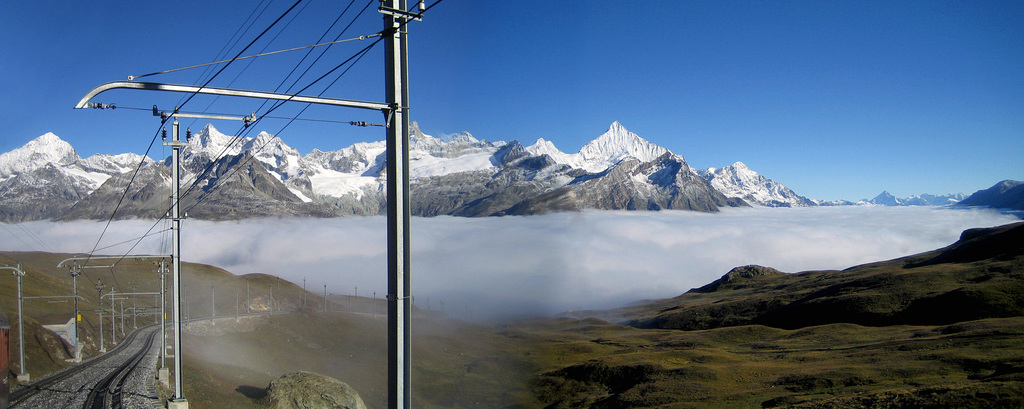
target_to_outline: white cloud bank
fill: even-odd
[[[707,283],[738,265],[759,264],[790,272],[818,269],[841,269],[868,262],[885,260],[939,248],[953,243],[965,228],[999,226],[1019,219],[990,210],[928,207],[824,207],[788,209],[759,208],[727,209],[717,214],[678,211],[564,213],[541,216],[489,218],[413,218],[412,223],[413,251],[413,290],[418,307],[437,309],[442,301],[455,317],[486,318],[504,314],[550,313],[574,309],[608,308],[643,299],[671,297]],[[300,284],[305,277],[312,292],[326,283],[333,294],[351,294],[358,285],[360,295],[382,297],[386,290],[385,217],[351,217],[327,219],[264,219],[229,222],[186,221],[183,225],[183,259],[215,265],[237,274],[267,272]],[[0,233],[0,249],[81,252],[92,249],[104,223],[95,222],[34,222],[7,226]],[[140,236],[154,224],[150,221],[124,221],[111,224],[99,248]],[[145,239],[133,253],[161,254],[170,252],[165,234]],[[132,244],[107,249],[101,253],[122,254]],[[26,231],[47,245],[43,249]]]

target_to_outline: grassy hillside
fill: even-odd
[[[735,269],[716,282],[668,300],[588,314],[621,321],[623,326],[595,319],[523,323],[518,330],[549,340],[537,358],[541,368],[535,390],[546,407],[702,407],[912,408],[925,407],[957,408],[1020,407],[1024,404],[1024,223],[989,229],[966,230],[958,242],[943,249],[899,259],[854,267],[843,271],[818,271],[788,274],[755,265]]]
[[[625,321],[635,327],[693,330],[753,324],[792,329],[838,322],[873,326],[908,324],[946,324],[975,319],[1024,316],[1024,222],[995,228],[967,230],[957,243],[943,249],[889,261],[863,265],[840,271],[813,271],[787,275],[757,265],[736,268],[716,282],[674,298],[608,312],[596,312],[592,315],[616,321]]]
[[[72,347],[42,325],[65,324],[74,317],[73,288],[69,268],[56,266],[62,261],[77,255],[33,252],[0,252],[0,265],[16,266],[20,262],[26,274],[23,280],[24,297],[65,297],[61,298],[26,298],[24,302],[26,370],[34,379],[71,364]],[[111,335],[110,298],[108,293],[113,285],[120,292],[159,292],[158,264],[151,261],[126,258],[120,260],[92,259],[78,278],[79,308],[82,318],[79,327],[84,359],[97,355],[100,348],[98,293],[95,287],[98,282],[103,285],[104,304],[103,343],[108,349],[136,326],[144,326],[158,322],[159,298],[152,295],[122,296],[125,310],[123,329],[120,315],[114,322],[114,331]],[[193,317],[210,317],[214,306],[218,315],[235,315],[237,294],[240,300],[239,309],[244,313],[247,281],[249,285],[250,310],[293,309],[300,304],[301,288],[291,283],[272,276],[258,274],[238,276],[212,266],[183,262],[184,313]],[[0,282],[0,310],[6,311],[12,322],[12,371],[19,373],[17,318],[17,280],[6,269]],[[322,309],[322,298],[308,293],[307,304],[310,308]],[[113,307],[120,314],[122,300],[118,299]],[[166,314],[170,314],[171,297],[167,297]],[[215,307],[212,301],[214,288],[217,292]],[[170,274],[164,284],[170,290]],[[335,309],[344,309],[342,305],[334,305]],[[133,305],[139,313],[132,314]]]
[[[932,252],[835,271],[817,271],[788,274],[764,267],[749,266],[735,269],[717,281],[674,298],[608,311],[592,311],[569,318],[524,320],[493,326],[476,325],[418,313],[413,324],[413,400],[416,407],[587,408],[749,408],[753,407],[836,408],[979,408],[1024,406],[1024,222],[997,228],[965,231],[958,243]],[[326,313],[311,293],[308,308],[293,313],[190,327],[184,336],[185,394],[194,408],[257,408],[268,382],[291,371],[308,370],[337,378],[355,387],[370,408],[386,407],[386,339],[384,319],[363,301],[343,300]],[[266,311],[281,303],[287,310],[299,305],[300,288],[265,274],[239,277],[209,266],[189,265],[184,272],[188,310],[193,317],[211,315],[212,285],[217,289],[217,316],[233,315],[235,293],[243,293],[249,280],[253,310]],[[35,294],[69,292],[68,272],[50,268],[63,256],[4,252],[5,260],[29,259]],[[64,306],[26,305],[29,318],[70,316]],[[136,271],[119,273],[118,280],[144,283],[155,275],[141,264]],[[1,306],[11,312],[10,285],[3,281]],[[41,365],[46,358],[39,355],[29,365]],[[85,337],[94,342],[88,323]],[[94,279],[108,279],[92,271]]]

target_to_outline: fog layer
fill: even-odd
[[[609,308],[644,299],[672,297],[716,279],[736,265],[759,264],[790,272],[820,269],[842,269],[859,264],[895,258],[950,245],[966,228],[995,226],[1019,220],[990,210],[925,207],[828,207],[787,209],[760,208],[728,209],[716,214],[679,211],[561,213],[542,216],[489,218],[413,218],[412,245],[413,292],[417,307],[448,312],[455,317],[481,319],[537,313],[548,314],[569,310]],[[230,222],[184,221],[182,255],[186,261],[216,265],[237,274],[262,273],[277,275],[301,285],[304,277],[311,292],[322,293],[324,283],[333,294],[383,297],[386,292],[386,221],[384,217],[350,217],[327,219],[258,219]],[[5,226],[0,233],[0,249],[87,252],[96,246],[103,222],[36,222]],[[154,225],[152,221],[124,221],[111,224],[98,247],[102,248],[141,236]],[[138,254],[164,254],[169,252],[167,232],[144,239],[132,252]],[[124,254],[135,241],[98,251],[104,254]]]

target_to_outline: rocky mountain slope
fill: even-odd
[[[0,221],[13,222],[56,218],[62,215],[76,203],[86,197],[111,177],[131,170],[141,162],[152,163],[151,159],[130,153],[118,155],[95,155],[82,159],[71,145],[51,133],[47,133],[31,141],[22,147],[0,155]]]
[[[414,122],[410,143],[412,214],[422,216],[450,215],[463,216],[522,215],[589,209],[626,210],[678,209],[713,212],[724,206],[813,206],[818,204],[761,175],[739,162],[725,168],[691,169],[683,157],[644,139],[615,121],[607,131],[574,153],[565,153],[543,138],[528,147],[517,141],[508,142],[479,140],[466,132],[437,138],[424,134]],[[304,156],[279,138],[264,132],[254,137],[242,138],[226,135],[209,125],[193,135],[183,150],[183,188],[189,191],[181,204],[191,217],[217,220],[267,216],[307,216],[324,217],[383,214],[385,206],[385,142],[361,142],[336,151],[315,150]],[[116,218],[157,218],[169,211],[169,159],[158,162],[146,159],[127,194],[123,192],[142,158],[132,154],[79,157],[70,145],[49,133],[16,150],[0,155],[0,220],[10,222],[45,219],[106,219],[117,206]]]
[[[980,190],[962,201],[959,204],[967,206],[984,206],[996,208],[1020,210],[1024,210],[1024,182],[1012,180],[1004,180],[987,189]]]
[[[786,186],[762,176],[750,169],[743,162],[737,162],[733,165],[721,168],[714,168],[698,171],[698,174],[708,180],[714,188],[729,197],[738,198],[748,202],[765,206],[780,207],[815,206],[817,203],[805,197],[798,195]]]
[[[746,206],[742,200],[726,198],[690,169],[683,158],[632,133],[616,122],[603,134],[573,154],[565,154],[543,139],[528,148],[516,141],[506,143],[478,140],[466,132],[441,138],[425,135],[414,124],[410,155],[414,214],[424,216],[446,215],[481,216],[589,209],[623,209],[636,210],[681,209],[712,212],[723,206]],[[323,217],[382,214],[385,207],[385,146],[383,142],[358,143],[340,150],[328,152],[316,150],[305,156],[267,132],[248,139],[228,136],[209,125],[192,136],[182,153],[183,187],[187,192],[180,205],[192,217],[217,220],[286,215]],[[0,159],[7,197],[0,211],[6,221],[15,221],[56,218],[62,220],[109,218],[116,207],[115,219],[160,217],[170,209],[170,160],[144,162],[137,175],[133,172],[140,158],[124,155],[79,159],[68,143],[49,133]]]

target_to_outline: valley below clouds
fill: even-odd
[[[770,266],[786,272],[846,268],[869,262],[886,260],[943,247],[955,242],[964,229],[1012,223],[1020,219],[991,210],[957,208],[852,206],[803,208],[727,208],[716,214],[682,211],[641,212],[595,211],[528,216],[478,218],[438,217],[412,219],[412,284],[417,308],[443,310],[456,318],[487,320],[530,314],[552,314],[572,310],[612,308],[640,300],[672,297],[715,280],[733,267],[751,264]],[[236,274],[261,273],[280,276],[320,294],[325,283],[332,294],[385,297],[386,289],[386,220],[383,216],[318,219],[312,218],[268,218],[221,222],[185,220],[182,229],[182,252],[184,261],[215,265]],[[96,243],[103,221],[39,222],[5,225],[0,233],[2,250],[80,253],[98,247],[97,254],[123,254],[157,222],[144,220],[112,222],[100,243]],[[167,232],[147,237],[132,250],[132,254],[170,254],[170,236]],[[156,224],[153,233],[168,228],[166,221]]]

